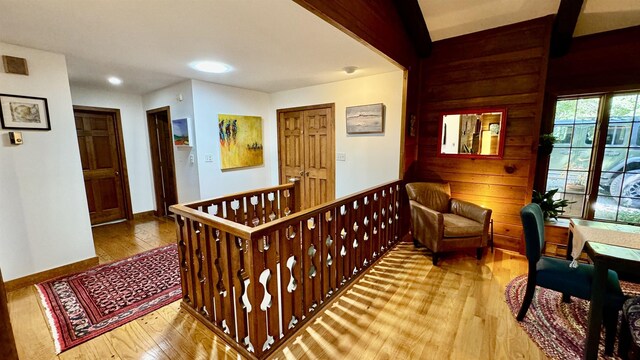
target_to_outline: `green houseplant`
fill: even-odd
[[[567,199],[558,200],[554,200],[553,197],[558,191],[558,189],[552,189],[545,193],[539,192],[535,190],[533,192],[532,202],[539,204],[542,210],[545,220],[548,220],[552,218],[556,220],[558,215],[564,213],[563,208],[569,205],[570,203]]]
[[[554,133],[550,133],[548,134],[544,134],[540,136],[539,142],[539,146],[538,150],[540,155],[547,156],[549,156],[553,150],[554,146],[555,143],[557,139],[553,134]]]

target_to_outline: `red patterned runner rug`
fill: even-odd
[[[181,298],[180,278],[177,249],[175,244],[142,253],[129,258],[96,267],[86,271],[46,281],[36,285],[41,297],[53,336],[57,354],[116,328]]]
[[[567,304],[561,301],[562,294],[553,290],[537,287],[533,300],[525,318],[520,324],[530,337],[550,359],[582,359],[588,321],[588,314],[589,302],[573,297],[571,303]],[[506,301],[514,317],[519,310],[526,290],[527,276],[523,274],[513,279],[507,286],[505,292]],[[627,294],[635,296],[640,295],[640,285],[621,281],[622,290]],[[602,333],[598,359],[620,359],[617,357],[608,357],[604,355],[604,333]]]

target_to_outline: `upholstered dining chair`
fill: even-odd
[[[538,204],[531,203],[521,209],[521,219],[524,231],[528,264],[528,271],[527,286],[522,305],[516,318],[519,322],[523,320],[532,301],[536,286],[540,286],[572,296],[587,300],[591,299],[591,288],[594,275],[594,267],[589,264],[581,264],[576,268],[571,268],[568,260],[549,257],[541,255],[544,244],[544,220],[542,210]],[[607,281],[607,292],[605,296],[604,325],[606,330],[605,345],[605,354],[612,355],[617,327],[618,313],[626,299],[621,290],[616,271],[609,270]]]
[[[410,202],[411,221],[412,233],[415,245],[422,244],[432,251],[432,262],[436,266],[441,253],[466,248],[475,248],[477,258],[481,259],[483,248],[487,246],[489,238],[489,228],[492,210],[462,200],[451,198],[450,184],[446,183],[413,182],[406,185],[407,192]]]

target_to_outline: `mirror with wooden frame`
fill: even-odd
[[[440,139],[438,149],[438,156],[447,157],[501,159],[503,155],[506,129],[506,108],[485,108],[483,109],[468,109],[443,113],[440,119]]]

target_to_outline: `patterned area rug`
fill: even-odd
[[[520,324],[533,340],[544,352],[551,359],[582,359],[586,334],[589,303],[590,302],[572,297],[572,302],[568,304],[562,302],[562,294],[553,290],[537,287],[532,303],[525,318]],[[515,318],[518,312],[525,294],[527,279],[526,275],[522,275],[513,279],[507,286],[505,292],[506,301]],[[621,282],[621,287],[625,293],[636,296],[640,294],[640,286],[636,284]],[[601,335],[601,341],[599,351],[599,358],[606,359],[620,359],[616,357],[608,357],[604,355],[604,331]]]
[[[48,318],[58,354],[68,349],[98,336],[181,298],[180,278],[177,249],[176,245],[169,245],[164,247],[148,251],[123,260],[99,266],[83,272],[50,280],[36,285]]]

